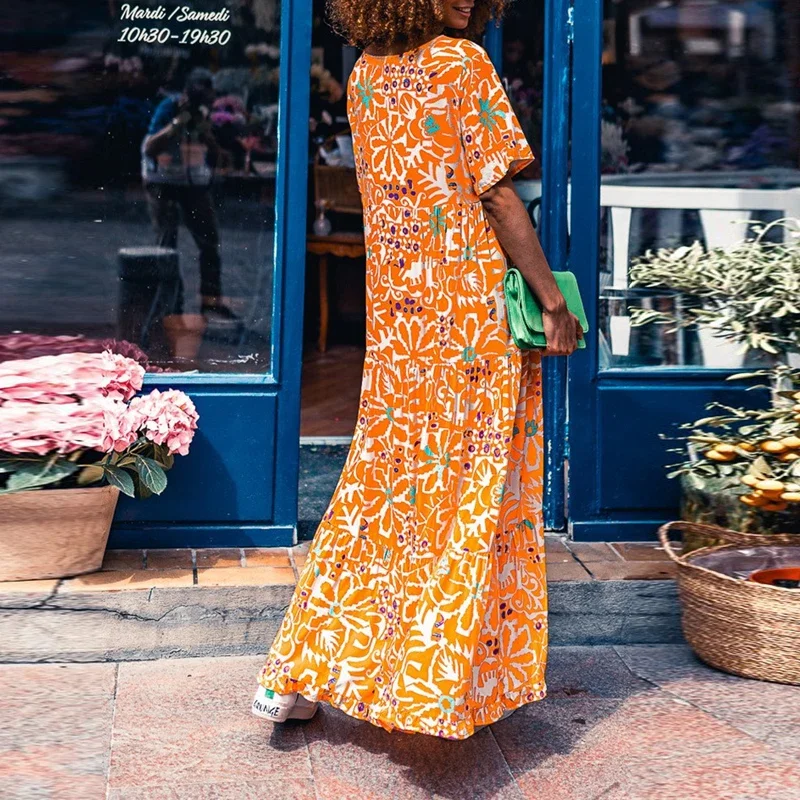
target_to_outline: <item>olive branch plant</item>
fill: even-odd
[[[761,350],[774,357],[800,349],[800,220],[781,219],[770,223],[749,222],[751,236],[731,247],[707,249],[699,242],[675,249],[650,250],[642,257],[634,261],[630,270],[630,282],[633,287],[673,290],[685,296],[681,313],[644,308],[631,308],[631,325],[638,326],[649,324],[670,324],[674,330],[697,324],[711,329],[717,337],[730,339],[741,344],[743,350]],[[783,233],[783,241],[776,242],[767,237],[777,231]]]

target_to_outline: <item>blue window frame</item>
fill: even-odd
[[[312,13],[310,0],[283,0],[280,13],[280,71],[272,308],[271,369],[263,374],[148,374],[147,385],[182,388],[193,397],[201,416],[200,428],[191,453],[170,476],[170,487],[163,497],[121,502],[110,544],[114,547],[286,546],[296,541],[299,458],[300,391],[305,260],[306,214],[290,212],[294,209],[306,209],[308,119]]]
[[[545,23],[542,140],[542,202],[539,232],[544,250],[553,269],[565,269],[568,255],[567,224],[567,194],[569,161],[570,61],[571,11],[569,0],[549,0],[544,6]],[[544,434],[546,443],[545,458],[544,518],[547,530],[562,530],[565,525],[565,462],[567,455],[566,422],[566,384],[567,366],[564,358],[547,358],[543,363],[545,382],[544,408],[545,418]],[[502,75],[503,27],[490,24],[485,37],[485,46],[498,70]]]
[[[571,229],[581,233],[572,237],[568,260],[580,283],[591,328],[587,350],[570,360],[568,391],[569,423],[569,517],[571,534],[578,540],[653,540],[657,526],[678,513],[679,485],[666,479],[665,465],[675,460],[658,434],[669,434],[674,424],[702,417],[706,402],[715,401],[737,406],[760,402],[757,393],[744,394],[747,385],[725,383],[732,370],[663,367],[601,369],[599,354],[599,281],[600,247],[602,53],[604,28],[603,4],[597,0],[574,0],[574,32],[572,89],[571,162]]]

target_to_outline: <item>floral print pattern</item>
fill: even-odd
[[[361,55],[348,84],[348,110],[353,131],[357,174],[364,206],[367,248],[367,347],[357,423],[349,455],[330,504],[317,531],[288,611],[258,679],[266,689],[328,701],[349,714],[385,727],[461,740],[510,709],[545,696],[546,596],[542,519],[541,371],[539,353],[518,350],[508,331],[502,283],[507,264],[478,195],[533,158],[486,51],[470,41],[440,36],[415,51],[388,57]]]

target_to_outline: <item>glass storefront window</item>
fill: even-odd
[[[515,186],[522,199],[531,208],[534,220],[538,219],[538,206],[541,196],[542,110],[543,82],[543,47],[544,43],[543,16],[543,4],[536,2],[512,3],[504,18],[502,33],[501,77],[512,105],[537,160],[515,177]]]
[[[167,0],[127,3],[116,0],[28,0],[4,8],[0,44],[0,212],[3,218],[3,246],[0,255],[0,360],[72,349],[91,349],[109,345],[125,353],[138,353],[153,371],[264,373],[270,370],[279,54],[279,0],[198,0],[189,5]]]
[[[699,241],[707,248],[733,245],[748,234],[747,220],[769,221],[797,214],[797,193],[800,177],[800,10],[787,0],[606,0],[604,27],[601,208],[603,214],[600,275],[600,367],[734,367],[742,365],[738,347],[692,328],[676,331],[660,325],[630,326],[631,306],[680,315],[687,298],[669,289],[653,291],[629,287],[630,262],[650,249],[677,247]]]

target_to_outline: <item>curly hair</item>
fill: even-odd
[[[441,0],[327,0],[328,18],[333,28],[351,44],[362,49],[370,45],[381,47],[396,45],[412,45],[426,40],[441,31],[443,12]],[[511,0],[476,0],[469,25],[465,30],[447,31],[454,36],[475,39],[480,37],[490,19],[499,20]]]

